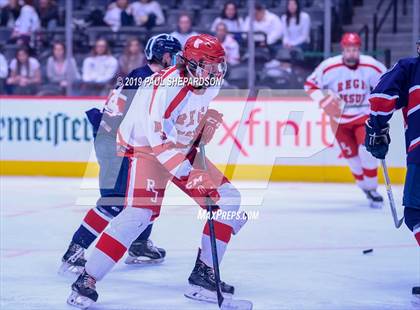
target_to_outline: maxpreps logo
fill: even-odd
[[[5,142],[48,142],[57,147],[60,143],[73,142],[88,142],[92,140],[92,131],[91,126],[87,119],[82,117],[71,117],[64,113],[56,113],[54,114],[48,113],[46,117],[20,116],[0,116],[0,141]]]

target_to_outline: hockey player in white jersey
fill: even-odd
[[[325,60],[319,64],[315,70],[307,79],[304,86],[307,92],[320,106],[330,118],[330,124],[342,153],[343,157],[347,159],[349,166],[357,184],[365,193],[370,202],[370,207],[379,208],[383,206],[383,198],[377,191],[377,161],[366,149],[364,145],[365,132],[364,123],[368,119],[370,111],[368,96],[380,77],[386,70],[384,65],[370,56],[360,54],[361,40],[357,33],[345,33],[341,39],[342,54]]]
[[[221,81],[226,71],[225,52],[219,41],[213,36],[202,34],[188,39],[176,66],[170,67],[152,76],[153,82],[151,86],[143,86],[138,90],[117,134],[119,153],[130,158],[130,166],[125,207],[118,217],[112,220],[107,229],[102,233],[96,246],[87,261],[85,270],[72,285],[72,292],[67,302],[71,305],[85,309],[98,299],[95,284],[104,277],[122,257],[133,240],[159,215],[167,184],[170,180],[205,209],[208,196],[223,211],[238,212],[236,217],[215,219],[214,224],[219,262],[222,259],[231,236],[236,234],[247,221],[246,214],[239,211],[240,201],[240,193],[218,169],[207,159],[207,171],[201,167],[197,149],[199,143],[209,143],[222,120],[222,115],[216,111],[208,108],[210,102],[219,92],[219,86],[208,86],[211,81]],[[201,244],[193,270],[188,280],[190,285],[185,297],[216,303],[216,288],[209,235],[209,228],[207,223],[203,231]],[[222,282],[221,289],[226,298],[234,294],[234,287]],[[177,223],[173,223],[175,232]]]

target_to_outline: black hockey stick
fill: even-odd
[[[245,300],[241,300],[225,299],[222,294],[221,285],[219,264],[217,250],[216,239],[214,225],[213,221],[212,214],[214,203],[210,197],[207,197],[206,200],[207,207],[207,211],[209,215],[207,218],[207,222],[209,226],[212,257],[216,286],[216,291],[218,304],[220,309],[227,310],[252,310],[253,305],[252,302]],[[200,155],[201,165],[203,170],[207,170],[205,151],[205,147],[204,144],[200,144]]]
[[[404,216],[400,219],[398,219],[398,217],[391,185],[387,167],[385,159],[382,159],[381,162],[382,165],[385,182],[388,197],[390,205],[391,213],[393,218],[394,224],[397,229],[400,228],[404,220]]]

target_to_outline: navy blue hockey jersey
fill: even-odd
[[[393,68],[383,75],[377,85],[372,92],[369,99],[371,106],[370,122],[374,129],[379,129],[384,128],[396,110],[402,109],[405,122],[405,135],[407,155],[407,163],[420,164],[420,57],[414,58],[405,58],[398,61]]]

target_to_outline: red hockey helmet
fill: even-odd
[[[342,37],[341,42],[340,42],[342,47],[349,46],[355,46],[360,47],[361,45],[361,40],[360,36],[356,33],[352,32],[348,33],[345,33]]]
[[[213,76],[217,78],[221,78],[225,75],[227,66],[226,63],[225,50],[217,38],[211,35],[205,34],[200,34],[190,37],[186,42],[183,50],[182,57],[186,63],[186,68],[190,74],[196,77],[202,77],[206,78],[210,76]]]

